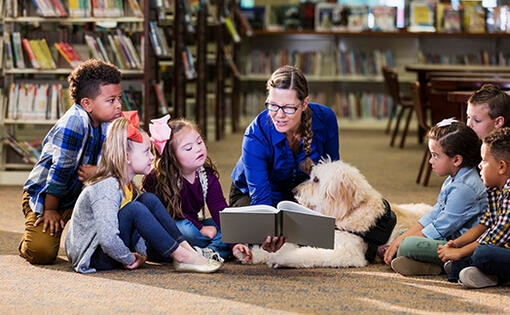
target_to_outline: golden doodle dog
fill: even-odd
[[[365,254],[368,244],[361,236],[375,225],[378,218],[382,216],[386,210],[382,195],[372,187],[358,169],[346,162],[323,160],[314,167],[310,175],[310,179],[297,186],[294,191],[296,199],[299,203],[313,210],[336,218],[335,244],[334,249],[325,249],[286,243],[281,249],[274,253],[268,253],[257,245],[252,247],[252,260],[240,262],[252,264],[264,263],[273,268],[283,267],[300,268],[325,267],[362,267],[368,264]],[[415,223],[422,215],[430,211],[431,206],[423,204],[391,205],[397,217],[397,222],[387,243],[389,243],[397,236],[399,232]]]

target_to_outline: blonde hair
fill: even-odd
[[[184,218],[182,211],[180,191],[182,184],[183,178],[181,166],[176,156],[176,136],[182,132],[187,132],[194,130],[201,135],[201,132],[196,124],[186,119],[169,120],[168,124],[172,131],[171,136],[166,145],[161,155],[158,155],[155,161],[155,172],[157,179],[155,189],[156,194],[166,207],[169,214],[175,219],[180,219]],[[208,155],[204,164],[204,168],[212,170],[215,176],[219,177],[219,173],[211,158]]]
[[[85,184],[90,185],[96,183],[109,177],[115,177],[119,183],[119,189],[130,183],[132,183],[132,187],[138,192],[137,188],[128,177],[128,171],[127,154],[133,150],[133,141],[128,139],[127,134],[128,127],[130,123],[127,119],[121,117],[114,120],[109,127],[107,133],[105,140],[102,146],[102,151],[96,174],[91,177]],[[144,138],[148,138],[147,133],[139,128],[138,128]]]

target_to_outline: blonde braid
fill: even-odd
[[[313,137],[312,122],[312,111],[310,107],[307,107],[305,111],[304,110],[302,114],[300,132],[302,136],[303,144],[303,149],[305,153],[306,158],[302,161],[300,165],[300,169],[307,174],[310,174],[311,170],[314,165],[314,161],[310,158],[311,150],[311,145]]]

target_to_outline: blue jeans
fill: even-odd
[[[450,275],[448,275],[448,280],[454,282],[458,281],[459,274],[462,269],[469,266],[475,266],[483,272],[489,275],[494,275],[498,277],[498,282],[502,283],[510,281],[510,249],[495,245],[486,244],[484,245],[479,245],[475,250],[472,256],[463,259],[452,263],[452,267]]]
[[[148,258],[151,260],[153,254],[158,261],[171,261],[171,255],[178,247],[181,242],[185,240],[171,217],[159,199],[153,193],[144,193],[135,200],[128,203],[118,211],[119,229],[119,236],[127,247],[133,252],[136,252],[135,248],[141,237],[144,239],[147,247]],[[109,270],[122,265],[104,253],[100,247],[98,247],[91,258],[91,266],[99,270]]]
[[[214,238],[210,238],[203,235],[199,231],[192,222],[186,219],[179,220],[175,221],[177,226],[184,237],[192,246],[197,246],[203,248],[207,247],[213,250],[219,254],[222,258],[227,259],[230,255],[231,251],[229,246],[222,242],[220,230],[215,223],[212,218],[207,218],[202,221],[203,226],[215,226],[218,232]]]

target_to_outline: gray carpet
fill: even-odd
[[[133,271],[118,270],[86,275],[74,273],[62,254],[56,264],[48,266],[32,266],[17,256],[17,245],[24,226],[20,208],[21,187],[0,187],[0,194],[0,305],[0,314],[64,313],[69,314],[103,313],[108,314],[130,313],[163,314],[267,314],[302,313],[325,314],[354,313],[387,314],[401,313],[424,314],[450,313],[501,314],[510,312],[510,287],[506,286],[479,290],[467,290],[446,281],[444,275],[429,277],[403,277],[393,272],[385,265],[375,264],[362,268],[328,269],[271,269],[264,265],[240,265],[234,262],[226,263],[218,273],[209,275],[176,273],[170,265],[147,264],[144,268]],[[414,134],[410,135],[405,149],[389,148],[389,137],[380,130],[351,130],[340,128],[341,158],[358,167],[371,183],[390,201],[396,203],[421,202],[433,204],[443,179],[432,175],[430,186],[425,188],[415,183],[416,173],[423,149],[417,142]],[[226,193],[230,187],[229,174],[240,152],[240,134],[231,135],[218,142],[208,142],[210,153],[220,168],[223,188]]]

